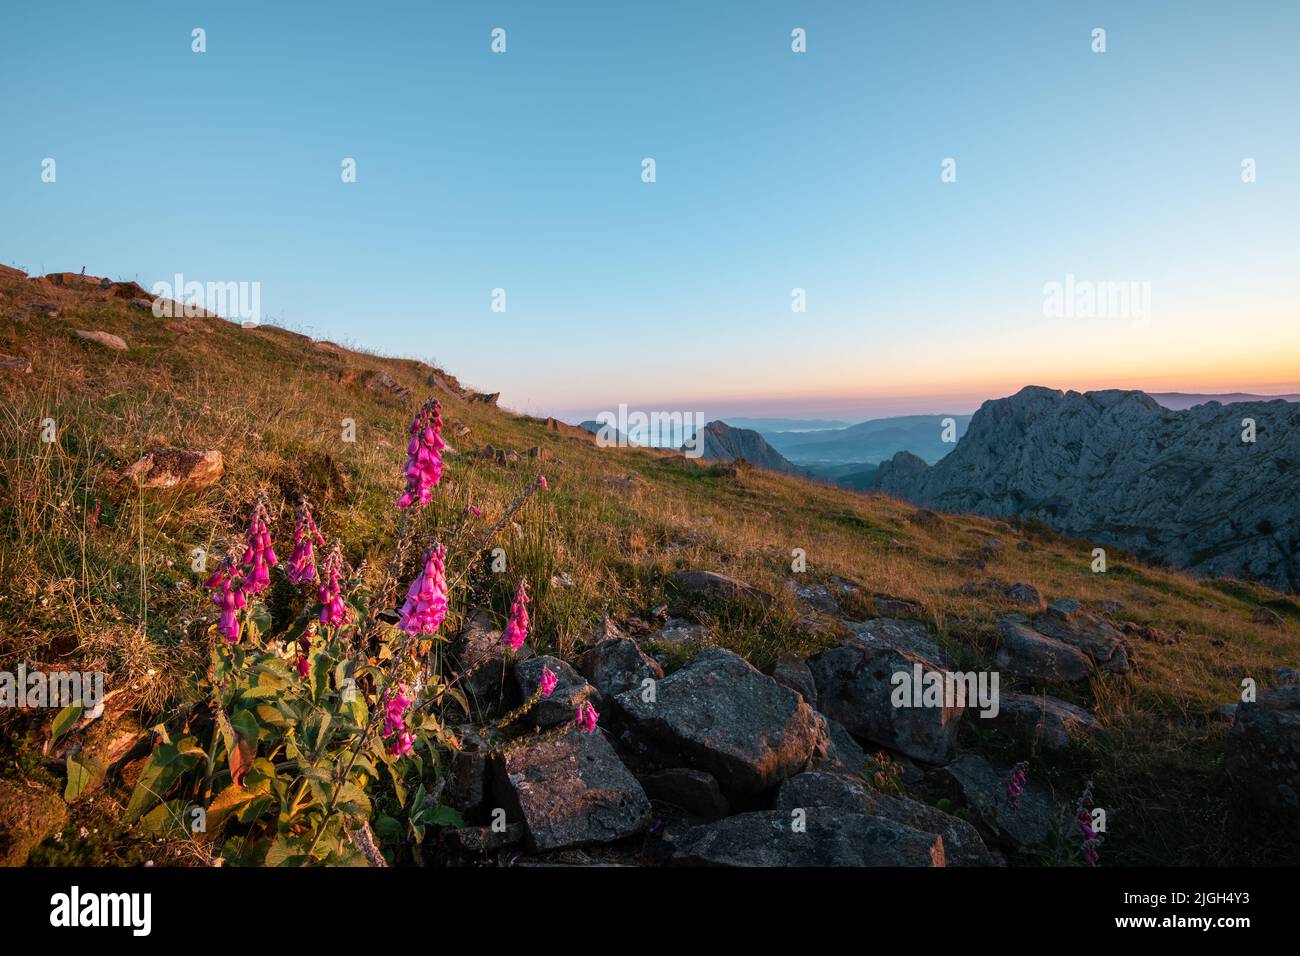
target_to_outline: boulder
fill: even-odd
[[[602,707],[601,694],[568,664],[552,656],[536,656],[520,662],[514,669],[513,676],[520,699],[527,700],[539,689],[543,668],[548,668],[556,675],[557,683],[550,696],[539,699],[524,718],[543,728],[549,728],[573,721],[579,704],[585,700],[591,700],[598,710]]]
[[[73,330],[78,337],[98,343],[113,350],[123,351],[128,349],[127,343],[119,336],[100,330]]]
[[[952,659],[937,643],[924,624],[919,621],[887,618],[876,618],[863,622],[845,621],[846,626],[853,632],[854,638],[869,645],[884,645],[922,658],[935,667],[952,667]]]
[[[803,658],[791,653],[782,653],[777,660],[771,675],[774,680],[800,694],[810,706],[816,706],[816,688],[811,671]]]
[[[642,651],[635,641],[628,638],[617,638],[603,641],[588,651],[579,659],[578,669],[603,697],[609,697],[642,687],[642,682],[647,679],[658,680],[664,676],[661,666]]]
[[[1261,691],[1254,702],[1243,702],[1237,706],[1235,723],[1226,740],[1226,769],[1235,786],[1255,804],[1283,814],[1293,820],[1300,819],[1300,684],[1288,684],[1274,689]]]
[[[798,775],[785,782],[778,793],[776,808],[788,814],[797,808],[827,807],[881,817],[925,833],[934,834],[942,838],[947,866],[995,866],[996,861],[973,826],[969,823],[929,805],[905,797],[888,795],[875,791],[860,778],[838,773],[810,771]]]
[[[453,754],[448,794],[448,803],[454,809],[464,814],[474,814],[483,809],[486,801],[489,763],[486,753],[474,751],[460,751]]]
[[[965,804],[978,820],[980,828],[992,839],[1002,844],[1023,849],[1042,846],[1052,834],[1057,810],[1049,792],[1031,776],[1026,782],[1017,807],[1012,806],[1006,792],[1006,786],[1011,774],[1011,767],[995,766],[983,756],[966,753],[940,770],[939,778],[947,783],[953,795]]]
[[[587,733],[575,730],[561,736],[505,752],[494,764],[496,792],[506,803],[507,817],[524,823],[529,849],[534,852],[616,841],[644,831],[651,819],[651,804],[640,784],[625,767],[601,732]]]
[[[677,864],[743,867],[856,867],[945,866],[943,839],[882,818],[831,808],[813,808],[794,815],[777,810],[744,813],[691,829],[675,840],[671,860]]]
[[[476,826],[445,830],[440,833],[439,842],[444,848],[461,853],[483,855],[520,843],[524,839],[525,829],[521,823],[513,822],[500,829],[495,829],[490,826]]]
[[[1124,673],[1129,669],[1128,644],[1122,632],[1104,620],[1084,610],[1078,602],[1066,598],[1054,602],[1033,622],[1033,629],[1039,633],[1077,648],[1093,660],[1103,673]]]
[[[998,731],[1049,750],[1059,750],[1067,747],[1071,739],[1099,732],[1102,726],[1092,714],[1084,709],[1049,695],[1032,695],[1008,692],[999,694],[999,711],[996,717],[989,718],[988,723]]]
[[[160,449],[149,452],[130,466],[118,473],[115,480],[128,481],[145,489],[160,489],[179,488],[191,490],[206,488],[217,482],[224,475],[224,463],[222,453],[217,450],[198,451],[175,449]]]
[[[30,851],[41,843],[52,833],[63,825],[67,816],[67,808],[60,796],[41,787],[21,783],[16,780],[0,779],[0,866],[21,866],[25,864]]]
[[[895,707],[892,700],[894,691],[893,674],[901,672],[912,675],[917,665],[925,674],[939,670],[931,659],[887,641],[881,636],[888,629],[878,629],[878,633],[867,633],[812,657],[807,661],[815,680],[821,710],[828,717],[839,722],[854,736],[895,750],[926,763],[940,764],[949,759],[953,751],[963,707],[959,704],[937,707]],[[893,633],[916,635],[912,632],[894,629]]]
[[[647,702],[639,690],[629,690],[613,698],[635,744],[641,749],[650,763],[668,767],[685,765],[712,773],[729,799],[742,799],[762,791],[801,771],[813,756],[826,750],[824,731],[814,712],[799,695],[756,670],[733,652],[712,647],[701,652],[680,669],[657,683],[654,699]]]
[[[710,633],[709,628],[683,619],[675,618],[666,621],[662,628],[645,636],[642,640],[646,642],[652,642],[674,646],[707,643]]]
[[[1033,629],[1023,615],[1010,614],[999,617],[997,624],[1002,640],[995,657],[996,669],[1018,677],[1053,682],[1071,682],[1087,679],[1095,669],[1087,655],[1077,648],[1039,633]]]
[[[672,583],[679,591],[692,596],[720,598],[727,601],[750,600],[766,605],[772,600],[770,595],[742,581],[717,572],[696,570],[673,573],[670,579]]]
[[[23,374],[32,372],[32,364],[30,360],[24,357],[18,356],[12,356],[0,354],[0,370],[8,371]]]
[[[868,762],[868,756],[849,732],[837,721],[818,715],[825,719],[828,744],[825,756],[816,762],[817,769],[837,768],[850,773],[859,773]]]
[[[455,670],[453,678],[472,703],[487,706],[498,701],[509,656],[516,661],[532,657],[532,650],[526,643],[512,653],[502,642],[502,632],[495,627],[486,613],[479,611],[470,615],[462,629],[452,641],[451,656]]]
[[[1038,589],[1027,583],[1015,583],[1006,589],[1006,597],[1014,603],[1028,607],[1036,611],[1041,609],[1043,605],[1043,600]]]
[[[691,815],[711,820],[727,816],[730,811],[729,804],[712,774],[688,768],[669,768],[639,778],[643,788],[652,801],[674,807]]]

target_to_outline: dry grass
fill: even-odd
[[[216,319],[183,319],[175,329],[138,307],[90,290],[58,288],[0,274],[0,352],[27,356],[35,371],[0,378],[0,661],[50,667],[86,662],[108,670],[110,683],[150,677],[142,709],[161,709],[195,661],[194,646],[210,611],[190,564],[192,548],[220,555],[260,490],[271,496],[276,541],[288,542],[296,496],[311,496],[324,534],[341,539],[351,560],[378,572],[392,530],[409,416],[426,393],[443,399],[447,438],[455,448],[439,509],[457,514],[469,495],[491,521],[534,473],[545,472],[553,488],[503,536],[510,569],[476,598],[503,612],[519,573],[533,581],[538,644],[568,655],[602,616],[649,619],[652,607],[681,604],[665,582],[674,570],[702,567],[731,573],[777,596],[770,609],[691,608],[714,628],[715,640],[765,667],[781,650],[814,651],[832,638],[804,627],[787,586],[792,548],[806,550],[809,581],[838,576],[873,591],[917,602],[940,639],[964,667],[989,667],[996,644],[996,617],[1014,608],[997,588],[962,592],[972,582],[1033,583],[1048,600],[1069,596],[1094,607],[1119,601],[1111,617],[1183,633],[1175,644],[1134,641],[1135,669],[1125,677],[1102,677],[1075,699],[1094,709],[1108,729],[1103,744],[1036,760],[1035,769],[1067,800],[1088,776],[1113,814],[1107,858],[1126,863],[1265,862],[1296,852],[1234,805],[1219,759],[1224,726],[1208,717],[1217,704],[1235,699],[1244,676],[1268,686],[1273,666],[1300,663],[1300,608],[1294,600],[1240,583],[1201,581],[1111,552],[1108,574],[1091,574],[1091,544],[974,517],[945,517],[931,529],[912,523],[910,505],[747,469],[732,477],[696,463],[649,450],[600,449],[581,437],[460,397],[425,363],[324,350],[297,334],[266,327],[250,331]],[[227,471],[220,483],[201,492],[149,491],[111,482],[114,473],[157,446],[221,450]],[[541,458],[502,466],[475,456],[481,445],[541,451]],[[130,350],[118,353],[72,335],[76,328],[107,330],[126,339]],[[364,387],[365,374],[380,369],[411,391],[409,399]],[[1288,619],[1285,631],[1251,623],[1250,614],[1265,603]],[[968,563],[990,537],[1003,544],[982,570]],[[40,424],[51,417],[58,427],[57,443],[41,442]],[[605,478],[639,475],[635,490],[621,490]],[[63,310],[53,318],[29,307],[38,300]],[[341,441],[344,419],[355,421],[356,442]]]

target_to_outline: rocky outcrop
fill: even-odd
[[[1068,746],[1072,739],[1081,739],[1101,731],[1101,725],[1091,713],[1070,703],[1048,695],[1032,695],[1004,692],[999,695],[999,712],[988,721],[996,731],[1017,740],[1049,750],[1059,750]]]
[[[1210,402],[1181,411],[1166,410],[1142,392],[1112,390],[1082,393],[1031,386],[1008,398],[985,402],[952,452],[931,467],[902,453],[880,467],[879,489],[931,508],[996,517],[1025,516],[1039,519],[1067,535],[1116,546],[1205,575],[1255,578],[1280,590],[1300,590],[1300,532],[1294,504],[1300,494],[1300,405],[1279,400],[1222,404]],[[1242,442],[1243,419],[1255,422],[1255,442]]]
[[[556,658],[544,655],[523,660],[512,671],[519,698],[525,701],[538,691],[544,668],[549,668],[556,678],[556,684],[551,694],[540,698],[529,710],[526,719],[544,729],[573,721],[578,707],[584,701],[590,700],[597,708],[602,707],[601,694],[567,663]]]
[[[616,638],[603,641],[585,653],[579,660],[579,670],[605,698],[642,687],[644,680],[657,680],[663,677],[663,670],[657,662],[643,653],[636,642],[628,638]]]
[[[1043,845],[1051,836],[1057,812],[1055,804],[1049,792],[1032,777],[1028,779],[1016,804],[1007,794],[1006,786],[1011,774],[1011,767],[998,767],[982,756],[966,753],[939,771],[939,776],[949,784],[953,797],[966,806],[972,816],[990,839],[1007,846],[1024,849]]]
[[[1002,639],[995,656],[995,667],[1001,672],[1033,680],[1063,683],[1085,680],[1093,674],[1094,666],[1088,657],[1079,649],[1038,632],[1031,627],[1027,618],[1018,614],[1008,614],[999,618],[997,624]]]
[[[757,467],[789,474],[800,473],[799,469],[773,448],[759,432],[748,429],[734,428],[721,421],[715,421],[707,424],[703,430],[703,458],[708,460],[729,461],[743,460]]]
[[[745,798],[766,789],[803,770],[815,755],[826,751],[825,727],[799,695],[779,684],[730,651],[714,648],[700,652],[688,664],[655,684],[653,696],[634,688],[613,698],[635,746],[644,760],[662,767],[685,765],[711,773],[729,799]]]
[[[767,604],[772,600],[770,595],[748,584],[716,571],[678,571],[670,577],[671,583],[681,592],[696,597],[713,597],[731,601],[742,599]]]
[[[224,473],[224,465],[222,453],[217,450],[196,451],[175,449],[161,449],[148,453],[114,477],[117,481],[128,481],[145,489],[164,489],[169,488],[202,489],[216,483]]]
[[[1250,798],[1254,804],[1285,814],[1292,820],[1300,819],[1300,684],[1286,684],[1276,689],[1261,691],[1255,702],[1243,702],[1237,706],[1235,723],[1226,740],[1226,769],[1235,786]]]

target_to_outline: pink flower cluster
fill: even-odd
[[[318,590],[318,599],[322,606],[319,619],[320,623],[337,627],[349,623],[350,617],[347,607],[342,599],[342,580],[344,569],[344,563],[340,544],[336,543],[327,558],[323,570],[323,578]]]
[[[558,684],[557,676],[548,667],[544,666],[540,679],[539,688],[541,696],[548,699],[554,691]]]
[[[424,568],[411,584],[400,612],[399,626],[407,635],[436,634],[447,613],[447,585],[445,575],[446,548],[440,545],[430,549],[426,555]]]
[[[236,569],[233,550],[206,581],[204,586],[212,591],[211,600],[221,611],[218,627],[218,631],[226,642],[233,644],[238,642],[240,630],[237,611],[246,608],[247,600],[242,576]]]
[[[1006,795],[1008,802],[1013,809],[1019,809],[1020,799],[1023,794],[1027,776],[1028,762],[1020,761],[1012,768],[1010,776],[1005,788]]]
[[[1076,821],[1080,829],[1082,839],[1081,848],[1085,865],[1095,867],[1099,859],[1098,847],[1105,838],[1096,830],[1092,813],[1093,803],[1092,782],[1088,781],[1076,804]]]
[[[315,580],[316,572],[314,546],[324,547],[325,543],[314,521],[309,504],[304,497],[299,503],[294,538],[294,547],[287,570],[288,578],[293,585],[307,584]]]
[[[278,560],[271,545],[264,498],[259,497],[251,516],[246,538],[247,545],[241,562],[245,568],[249,569],[245,576],[247,593],[254,594],[269,586],[269,569],[277,565]]]
[[[410,756],[413,752],[414,735],[406,729],[405,716],[411,705],[411,700],[406,695],[406,685],[399,685],[396,691],[386,702],[384,713],[383,736],[393,738],[389,743],[389,752],[395,756]]]
[[[597,727],[599,715],[589,700],[583,700],[578,706],[574,722],[576,726],[588,733],[594,733]]]
[[[397,502],[397,508],[404,510],[417,503],[422,507],[430,503],[433,488],[439,483],[443,472],[442,451],[447,447],[441,436],[440,402],[434,401],[425,404],[417,414],[410,427],[410,438],[407,451],[408,457],[405,473],[407,488]]]
[[[513,651],[517,651],[527,638],[528,634],[529,617],[527,607],[529,600],[526,590],[526,579],[521,578],[513,601],[510,610],[510,616],[501,641]]]

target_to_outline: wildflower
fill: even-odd
[[[482,515],[482,510],[473,504],[472,495],[467,497],[466,504],[462,511],[462,516],[467,517],[471,514],[476,518]]]
[[[315,524],[308,501],[303,497],[298,505],[296,525],[294,535],[294,549],[289,562],[288,575],[290,582],[296,586],[314,581],[316,577],[314,546],[324,547],[325,543]]]
[[[241,563],[250,570],[246,577],[246,592],[253,595],[269,586],[269,569],[277,565],[278,561],[270,542],[265,501],[264,496],[259,496],[252,513],[246,537],[247,544]]]
[[[445,547],[438,545],[427,552],[423,569],[409,587],[406,599],[400,611],[399,627],[408,635],[425,634],[436,634],[447,613],[447,586],[445,576]]]
[[[542,697],[550,697],[554,691],[558,683],[557,677],[548,667],[544,666],[541,676],[539,688]]]
[[[1026,781],[1028,762],[1020,761],[1013,767],[1005,789],[1007,799],[1011,807],[1018,810]]]
[[[599,715],[589,700],[584,700],[579,704],[574,721],[575,725],[589,733],[595,732]]]
[[[517,651],[527,638],[529,621],[527,606],[529,600],[526,590],[526,579],[521,578],[513,601],[510,610],[510,616],[501,640],[513,651]]]
[[[341,546],[337,540],[326,560],[323,570],[323,579],[318,589],[318,599],[322,606],[319,618],[320,623],[332,626],[341,626],[349,623],[350,618],[348,610],[342,599],[342,590],[341,579],[344,569]]]
[[[243,577],[236,569],[236,552],[232,549],[204,585],[212,591],[211,600],[221,611],[217,629],[227,643],[233,644],[238,642],[240,629],[237,612],[245,608],[247,603]]]
[[[308,630],[298,639],[298,657],[295,664],[299,676],[306,677],[310,671],[310,665],[308,656],[311,646],[311,639],[315,632],[314,625],[309,625]]]
[[[403,731],[390,743],[389,752],[394,756],[402,757],[411,756],[414,751],[414,736],[409,732]]]
[[[389,752],[394,756],[410,756],[413,752],[414,735],[406,729],[405,715],[413,703],[406,695],[406,687],[401,683],[388,698],[384,707],[383,737],[393,737],[389,744]]]
[[[550,490],[547,480],[544,475],[537,475],[537,483],[541,491],[545,492]]]
[[[440,402],[432,401],[425,403],[415,417],[409,429],[411,437],[408,444],[408,459],[405,471],[407,488],[396,504],[398,508],[404,510],[417,503],[422,507],[430,503],[432,490],[440,481],[443,470],[441,455],[446,446],[441,436]]]
[[[1099,859],[1098,848],[1104,838],[1095,827],[1092,812],[1093,800],[1092,781],[1088,780],[1076,804],[1076,818],[1082,837],[1081,848],[1085,865],[1095,867]]]

